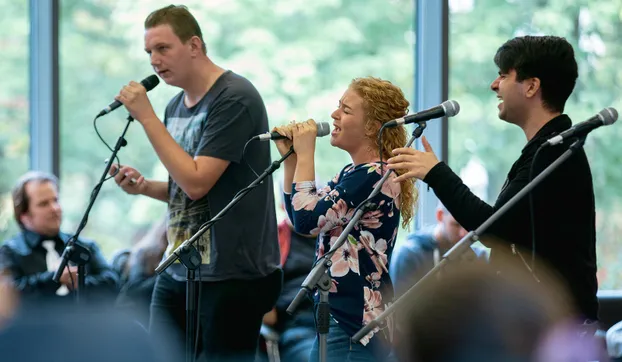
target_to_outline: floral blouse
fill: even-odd
[[[342,329],[351,336],[366,324],[380,315],[393,300],[393,286],[388,273],[390,258],[398,230],[400,209],[400,185],[391,181],[396,176],[393,172],[383,185],[380,193],[371,200],[375,207],[365,213],[354,227],[342,247],[333,254],[330,272],[332,283],[329,298],[331,313]],[[285,194],[287,212],[297,232],[308,234],[317,235],[316,254],[317,259],[330,249],[354,214],[356,207],[368,197],[381,178],[379,162],[370,164],[348,165],[323,189],[317,189],[314,181],[294,182],[291,195]],[[378,352],[385,350],[392,338],[392,323],[390,316],[382,328],[377,328],[361,339],[361,343],[374,349],[381,348]],[[389,171],[384,167],[383,172]]]

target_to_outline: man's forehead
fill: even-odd
[[[45,180],[43,181],[32,181],[28,182],[25,186],[25,190],[28,195],[32,197],[40,194],[47,193],[51,189],[55,195],[57,191],[56,185],[50,181]]]
[[[145,46],[153,46],[159,43],[170,43],[177,38],[171,27],[167,24],[163,24],[155,27],[149,28],[145,30]]]

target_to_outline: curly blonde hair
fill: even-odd
[[[382,151],[382,159],[386,160],[393,156],[392,150],[407,145],[407,131],[403,125],[383,129],[382,145],[377,144],[378,132],[383,124],[394,119],[404,117],[408,112],[409,103],[401,89],[388,81],[372,77],[354,78],[349,87],[364,99],[365,129],[367,138]],[[415,204],[419,193],[414,186],[414,181],[410,179],[401,183],[400,202],[400,210],[402,218],[402,227],[407,228],[415,212]],[[398,176],[404,172],[396,170]]]

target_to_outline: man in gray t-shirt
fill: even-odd
[[[252,142],[243,156],[244,144],[253,136],[268,131],[268,120],[263,100],[253,85],[246,79],[213,63],[207,56],[200,27],[185,7],[172,5],[152,12],[145,21],[145,49],[150,56],[152,67],[166,83],[183,89],[168,104],[163,122],[157,118],[142,85],[132,82],[123,88],[116,99],[123,103],[133,117],[141,124],[157,155],[170,174],[168,182],[147,180],[136,170],[127,166],[111,169],[117,183],[127,193],[145,195],[168,203],[167,255],[198,231],[201,225],[216,215],[243,189],[257,179],[250,167],[261,172],[271,164],[269,144],[261,142]],[[279,266],[279,252],[272,178],[268,176],[262,184],[250,192],[194,243],[202,258],[202,264],[195,275],[201,279],[199,302],[202,353],[210,360],[253,360],[262,318],[274,305],[281,289],[282,271]],[[154,333],[174,334],[177,343],[184,345],[186,268],[177,261],[158,277],[152,296],[150,330]]]
[[[242,159],[242,152],[245,142],[254,135],[266,132],[268,128],[267,114],[260,95],[248,80],[230,71],[226,71],[217,80],[201,100],[191,108],[184,105],[184,92],[181,92],[170,101],[166,109],[164,123],[170,134],[185,151],[195,157],[206,156],[230,161],[230,165],[206,195],[197,199],[190,198],[173,178],[169,178],[168,190],[169,198],[168,229],[169,253],[190,237],[205,222],[226,206],[238,191],[249,185],[256,177]],[[230,279],[251,279],[270,274],[277,268],[279,261],[278,243],[272,242],[277,239],[272,178],[268,178],[265,182],[242,198],[240,202],[197,241],[197,248],[202,256],[201,279],[207,281],[216,281]],[[254,168],[260,171],[266,168],[270,162],[268,143],[254,142],[249,145],[244,159]],[[177,263],[170,268],[178,280],[186,280],[185,267]]]

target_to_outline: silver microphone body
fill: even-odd
[[[254,136],[260,141],[266,141],[284,139],[288,137],[283,136],[277,132],[267,132],[258,136]],[[318,122],[317,125],[317,137],[323,137],[330,134],[330,124],[326,122]]]

